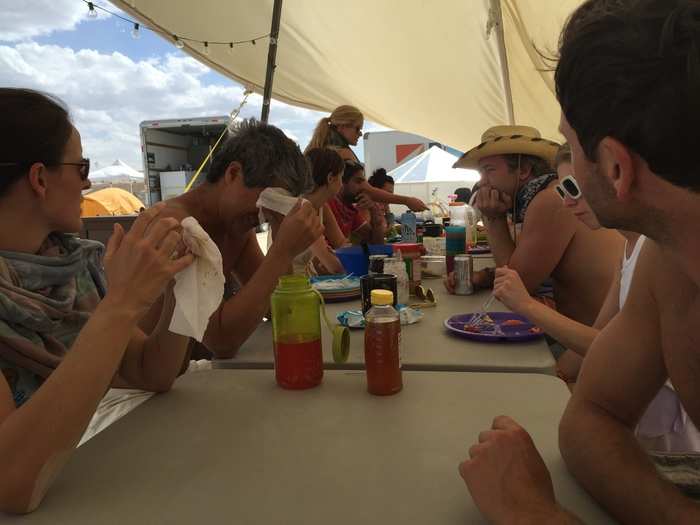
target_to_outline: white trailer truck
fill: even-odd
[[[182,193],[194,174],[230,121],[228,116],[193,118],[152,120],[141,122],[140,129],[143,168],[148,206],[158,202]],[[211,162],[208,162],[198,177],[197,184],[205,180]]]

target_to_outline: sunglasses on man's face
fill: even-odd
[[[561,182],[555,186],[555,189],[562,200],[568,197],[574,200],[578,199],[583,195],[578,184],[573,176],[569,175],[561,180]]]

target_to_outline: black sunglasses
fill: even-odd
[[[60,163],[46,164],[46,166],[52,166],[67,165],[76,166],[80,167],[79,172],[80,178],[84,181],[88,178],[90,170],[90,158],[84,158],[79,162],[72,163],[70,162]],[[34,161],[30,162],[0,162],[0,167],[19,166],[30,166],[40,161]]]
[[[80,167],[79,172],[80,177],[84,182],[88,178],[90,170],[90,158],[82,158],[81,162],[73,163],[65,162],[67,163],[59,163],[56,165],[65,165],[78,166]]]

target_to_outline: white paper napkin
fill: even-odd
[[[201,343],[211,316],[219,306],[223,298],[225,279],[223,272],[222,256],[218,248],[206,232],[193,217],[186,217],[181,223],[183,230],[183,241],[195,257],[193,264],[175,276],[176,284],[174,288],[174,292],[176,303],[169,328],[171,332],[190,337]]]
[[[299,197],[295,197],[288,191],[282,188],[276,187],[270,187],[262,191],[255,205],[259,208],[259,219],[261,223],[266,222],[266,218],[262,208],[274,211],[285,216],[289,213],[299,200]],[[311,249],[309,248],[294,258],[293,265],[293,273],[304,273],[312,256]],[[272,233],[269,229],[267,241],[268,251],[272,243]],[[302,199],[302,203],[309,202],[306,199]]]

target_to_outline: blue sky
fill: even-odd
[[[82,136],[85,154],[102,166],[110,164],[118,158],[140,170],[141,164],[138,124],[144,120],[219,115],[227,114],[238,105],[243,95],[243,87],[207,68],[154,33],[142,28],[139,40],[131,37],[133,25],[103,13],[96,19],[87,18],[88,6],[80,0],[0,0],[3,15],[0,19],[0,85],[28,87],[55,94],[65,101]],[[273,101],[270,120],[281,128],[303,148],[309,140],[316,122],[325,114]],[[241,113],[242,117],[259,117],[262,101],[260,95],[252,95]],[[118,13],[116,8],[104,0],[94,2]],[[385,129],[366,122],[365,130]],[[362,156],[361,146],[356,153]]]

